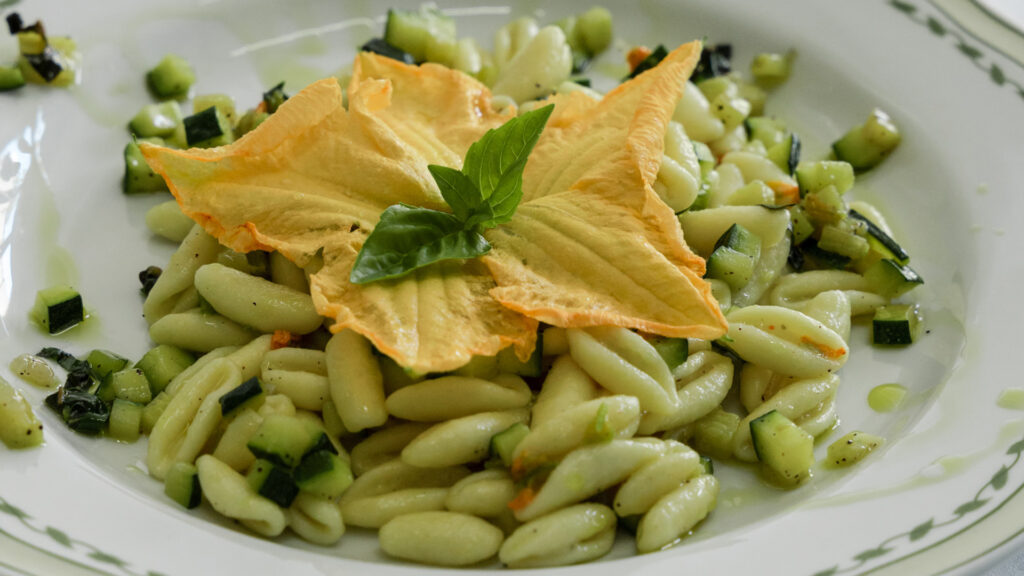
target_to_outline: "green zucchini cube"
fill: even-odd
[[[55,286],[38,291],[30,316],[38,325],[52,334],[60,333],[84,321],[84,310],[81,296],[76,290],[68,286]]]
[[[196,78],[195,74],[190,64],[183,58],[177,55],[169,54],[164,57],[146,76],[148,86],[157,97],[164,99],[186,97]]]

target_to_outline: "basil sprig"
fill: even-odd
[[[548,105],[508,121],[497,129],[490,130],[469,148],[461,171],[438,165],[427,166],[452,213],[401,204],[388,207],[360,250],[350,275],[350,282],[360,284],[400,277],[414,270],[442,260],[474,258],[488,253],[491,246],[482,234],[484,230],[495,227],[511,219],[522,198],[522,177],[527,160],[553,110],[553,105]]]

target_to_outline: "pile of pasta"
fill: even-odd
[[[509,567],[555,566],[594,560],[609,552],[622,527],[634,534],[638,552],[657,551],[680,541],[714,510],[719,489],[710,460],[757,463],[749,423],[774,409],[816,438],[836,424],[837,372],[848,357],[851,319],[891,302],[855,271],[835,269],[795,272],[788,266],[793,213],[749,194],[750,186],[793,192],[798,186],[792,175],[770,159],[764,144],[750,138],[741,118],[716,116],[707,96],[691,81],[664,136],[665,151],[654,190],[676,212],[688,246],[705,259],[735,223],[757,235],[761,248],[750,281],[741,286],[710,279],[714,294],[729,323],[728,335],[717,342],[689,339],[686,361],[671,367],[648,336],[622,327],[567,328],[541,326],[542,375],[528,378],[504,370],[498,359],[478,357],[461,369],[445,374],[411,374],[351,330],[330,334],[313,305],[307,280],[322,262],[300,268],[276,252],[241,254],[225,248],[168,202],[151,211],[147,221],[153,231],[182,243],[144,302],[152,341],[200,353],[200,358],[172,380],[163,392],[165,408],[150,433],[147,466],[159,480],[178,462],[195,463],[204,498],[214,510],[262,536],[276,537],[288,529],[310,542],[329,546],[341,539],[347,527],[378,529],[382,550],[395,557],[435,565],[464,566],[496,558]],[[301,418],[321,428],[354,475],[354,482],[337,498],[302,491],[286,509],[261,496],[245,478],[257,458],[247,446],[265,420],[279,414]],[[219,398],[255,376],[265,393],[228,417],[222,415]],[[515,426],[527,427],[507,462],[493,454],[492,439]],[[595,99],[602,95],[559,78],[534,82],[526,71],[516,80],[552,91],[580,91]],[[499,34],[520,34],[522,44],[559,35],[521,22]],[[877,209],[857,201],[851,206],[886,233],[892,233]],[[714,153],[712,169],[703,169],[694,142]],[[513,96],[520,104],[533,95]],[[690,209],[700,197],[703,209]]]

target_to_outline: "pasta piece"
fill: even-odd
[[[759,180],[765,183],[779,182],[789,186],[795,186],[796,182],[792,177],[766,156],[750,152],[739,151],[729,153],[722,157],[721,164],[731,164],[737,166],[743,175],[744,181],[749,182]]]
[[[608,553],[614,543],[617,520],[615,513],[606,506],[594,503],[585,503],[568,507],[531,521],[521,526],[506,539],[499,552],[499,558],[503,564],[515,569],[570,565],[594,560]]]
[[[320,351],[295,348],[280,348],[266,353],[261,366],[262,380],[270,391],[283,394],[289,397],[297,408],[320,412],[328,393],[328,383],[325,353]]]
[[[346,429],[354,433],[364,429],[383,425],[387,419],[382,374],[369,341],[360,335],[350,330],[344,330],[333,335],[325,348],[330,396]]]
[[[155,205],[146,212],[145,219],[146,226],[152,233],[177,243],[184,242],[196,223],[183,213],[175,199]]]
[[[838,290],[845,292],[849,300],[853,316],[875,312],[878,307],[888,304],[888,299],[870,291],[870,286],[863,276],[853,272],[837,270],[817,270],[794,274],[789,274],[780,278],[770,293],[770,298],[773,305],[797,308],[802,303],[825,291]]]
[[[218,263],[211,263],[200,267],[195,273],[195,285],[200,294],[215,310],[234,321],[266,333],[282,330],[298,334],[305,334],[313,331],[323,323],[323,318],[317,313],[310,295],[228,267]]]
[[[572,55],[571,50],[561,29],[555,26],[545,26],[533,38],[506,63],[502,65],[492,90],[496,94],[508,95],[518,102],[524,102],[550,94],[554,88],[569,78],[572,68]]]
[[[353,483],[342,495],[340,500],[342,504],[362,498],[366,498],[410,488],[446,488],[469,475],[469,471],[461,466],[422,469],[408,464],[399,459],[395,459],[372,469],[357,477]]]
[[[261,374],[263,360],[266,354],[271,350],[272,338],[271,334],[265,334],[254,339],[247,344],[225,355],[225,358],[235,364],[241,372],[243,381],[248,380]]]
[[[377,431],[355,446],[351,453],[352,469],[356,476],[360,476],[375,467],[399,457],[403,448],[416,437],[429,428],[430,424],[409,422],[395,424]]]
[[[150,326],[149,333],[151,339],[158,344],[167,344],[198,352],[207,352],[226,346],[240,346],[248,343],[255,338],[257,334],[225,317],[215,314],[204,313],[199,308],[184,312],[166,314]]]
[[[305,293],[309,293],[309,285],[304,270],[286,258],[279,252],[273,251],[269,256],[270,278],[274,283],[288,287],[298,292]]]
[[[687,82],[683,95],[676,107],[672,118],[683,126],[687,135],[694,140],[704,143],[709,143],[722,137],[725,133],[725,128],[723,122],[712,115],[710,109],[710,105],[707,99],[700,90],[691,82]]]
[[[293,531],[306,541],[323,546],[329,546],[337,543],[345,532],[345,526],[339,506],[331,499],[318,496],[301,491],[286,511],[288,524]]]
[[[251,409],[247,409],[237,415],[226,428],[220,438],[212,454],[219,460],[230,466],[236,471],[243,472],[255,461],[255,457],[247,446],[248,441],[255,435],[263,421],[263,417],[257,412]]]
[[[625,481],[616,493],[613,506],[616,514],[620,517],[645,513],[650,509],[664,496],[690,479],[704,473],[704,467],[697,453],[682,443],[670,442],[668,450],[665,455],[644,465]]]
[[[240,373],[234,365],[222,358],[211,363],[178,391],[174,396],[156,423],[150,435],[147,458],[147,465],[150,475],[162,480],[170,468],[176,462],[193,462],[215,430],[221,418],[220,396],[241,384]]]
[[[534,498],[525,506],[515,511],[516,518],[522,521],[529,521],[566,506],[583,500],[626,479],[642,466],[664,454],[667,446],[660,441],[615,439],[607,443],[588,446],[573,451],[558,464]]]
[[[341,506],[341,512],[347,525],[368,528],[380,528],[396,517],[420,512],[444,510],[449,488],[407,488],[374,496],[345,500]]]
[[[266,397],[262,405],[257,412],[264,418],[273,414],[279,414],[293,416],[297,413],[295,406],[289,398],[282,394],[271,394]]]
[[[845,363],[849,355],[845,341],[836,333],[819,322],[797,311],[777,306],[750,306],[731,311],[728,317],[730,323],[728,346],[746,361],[766,367],[777,373],[803,378],[812,378],[835,372]]]
[[[448,510],[483,517],[497,517],[508,510],[508,503],[515,497],[516,487],[508,472],[502,469],[492,469],[478,472],[466,477],[453,485],[449,491],[444,505]]]
[[[542,337],[543,348],[542,352],[544,356],[560,356],[569,352],[568,342],[565,328],[550,326],[544,329]]]
[[[695,525],[706,517],[716,506],[719,487],[717,479],[710,475],[700,475],[689,480],[684,484],[659,500],[643,517],[639,523],[636,536],[637,550],[642,553],[657,551],[669,545],[690,531]]]
[[[688,245],[696,252],[705,258],[711,254],[717,241],[732,225],[737,223],[757,235],[761,240],[763,253],[770,247],[784,241],[787,236],[790,220],[788,212],[784,210],[772,210],[758,206],[726,206],[720,208],[685,212],[678,217]]]
[[[711,412],[722,403],[732,386],[733,374],[733,364],[731,360],[719,354],[710,351],[691,354],[686,361],[676,369],[674,374],[679,398],[677,408],[671,415],[645,414],[641,420],[638,431],[641,435],[648,435],[690,424]]]
[[[532,408],[531,424],[536,428],[561,417],[565,410],[599,396],[601,391],[597,385],[579,366],[569,355],[562,355],[557,358],[546,375],[539,394]],[[545,332],[545,345],[547,340],[549,330]]]
[[[514,453],[515,466],[528,470],[543,464],[557,461],[562,456],[581,446],[589,440],[594,441],[599,439],[588,437],[595,433],[597,426],[608,430],[617,438],[630,438],[636,433],[640,418],[640,405],[635,397],[626,395],[616,395],[594,399],[565,409],[559,418],[549,420],[535,427],[519,442]]]
[[[665,152],[654,185],[654,189],[662,200],[676,212],[689,208],[697,197],[701,190],[701,169],[692,144],[680,123],[670,120],[664,139]]]
[[[776,374],[769,369],[755,364],[745,363],[741,371],[740,378],[740,399],[743,406],[748,412],[752,412],[783,388],[796,381],[795,377]]]
[[[849,342],[851,326],[852,307],[847,293],[839,290],[830,290],[819,294],[795,308],[812,318],[820,322],[840,335],[844,341]]]
[[[642,410],[660,414],[671,414],[677,405],[678,399],[674,380],[664,361],[651,344],[632,331],[619,327],[605,328],[575,329],[567,330],[572,359],[597,382],[612,392],[635,396],[639,399]]]
[[[445,376],[414,384],[403,388],[388,397],[385,404],[389,414],[402,419],[421,422],[439,422],[483,412],[499,411],[525,407],[531,400],[532,394],[525,382],[518,378],[509,380],[507,385],[500,382],[459,376]]]
[[[730,129],[726,126],[727,132],[720,138],[707,143],[715,157],[722,157],[730,153],[741,151],[748,144],[748,137],[744,127],[741,123],[734,128]]]
[[[398,517],[382,527],[379,534],[381,549],[390,556],[431,565],[446,566],[465,566],[479,563],[497,554],[504,538],[501,530],[478,518],[452,512],[424,512]]]
[[[193,281],[196,270],[201,266],[215,261],[221,247],[217,240],[205,232],[199,225],[195,225],[169,261],[163,272],[148,294],[143,306],[144,317],[150,325],[173,311],[179,299],[193,287]]]
[[[451,420],[433,426],[415,438],[402,450],[401,459],[412,466],[430,468],[446,467],[483,460],[488,456],[491,437],[517,423],[526,423],[530,416],[527,408],[498,412],[485,412]]]
[[[494,42],[494,63],[500,69],[504,67],[538,35],[540,29],[535,19],[523,16],[504,25],[495,33]]]
[[[282,533],[287,525],[287,519],[283,510],[272,502],[256,493],[243,476],[224,463],[209,455],[203,455],[197,460],[198,478],[205,498],[217,512],[229,518],[237,520],[254,532],[266,537],[275,537]]]
[[[827,403],[834,398],[839,382],[839,377],[833,374],[820,378],[799,380],[788,385],[755,409],[743,419],[734,438],[733,451],[735,458],[750,462],[758,461],[752,443],[749,422],[773,410],[777,411],[796,423],[807,414],[813,419],[822,408],[822,404]]]
[[[186,382],[191,381],[194,375],[205,368],[209,364],[218,359],[229,355],[238,350],[238,346],[229,346],[216,349],[205,354],[197,360],[169,382],[164,391],[171,396],[175,395],[180,388]]]
[[[740,188],[745,184],[742,174],[737,166],[730,164],[720,165],[707,175],[708,187],[708,208],[717,208],[726,205],[728,199]]]

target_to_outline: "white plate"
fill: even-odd
[[[612,3],[617,33],[632,42],[673,44],[705,36],[713,42],[733,41],[738,66],[745,66],[756,51],[798,51],[794,77],[770,100],[769,110],[788,119],[806,141],[806,157],[823,154],[828,143],[878,105],[892,114],[905,133],[903,145],[880,169],[858,180],[857,195],[880,203],[928,283],[914,295],[926,309],[928,334],[905,351],[871,348],[863,326],[854,332],[854,355],[844,371],[839,401],[842,424],[819,448],[853,428],[880,433],[890,439],[885,448],[848,472],[818,470],[812,483],[788,494],[748,485],[742,472],[724,470],[720,506],[692,537],[667,552],[633,558],[625,536],[609,560],[559,574],[734,574],[746,572],[795,575],[872,573],[918,574],[977,569],[1009,550],[1024,527],[1024,463],[1024,414],[996,405],[1000,393],[1019,379],[1023,231],[1014,218],[1024,211],[1024,177],[1017,165],[1024,156],[1024,68],[979,38],[937,5],[923,0],[826,3],[791,0],[770,3],[711,0]],[[0,96],[0,330],[0,360],[53,343],[79,353],[99,346],[137,358],[148,346],[135,273],[151,264],[163,265],[173,247],[150,237],[141,217],[160,197],[125,198],[119,190],[126,121],[149,99],[142,84],[143,72],[166,52],[178,52],[196,65],[201,92],[228,92],[244,107],[283,78],[292,90],[343,67],[357,45],[378,32],[384,6],[367,2],[133,2],[16,4],[27,20],[43,17],[50,32],[74,36],[85,56],[82,84],[71,91],[30,88]],[[128,447],[71,434],[42,403],[42,392],[26,391],[47,426],[45,448],[18,452],[0,450],[0,573],[225,574],[419,574],[424,568],[385,563],[370,534],[347,534],[339,548],[322,549],[286,538],[268,543],[204,513],[186,513],[160,494],[162,486],[139,471],[142,445]],[[26,314],[38,289],[61,280],[78,285],[96,319],[55,342],[29,325]],[[485,38],[512,14],[530,14],[543,4],[530,2],[459,12],[460,31]],[[887,381],[908,386],[912,401],[896,414],[873,414],[865,404],[868,390]],[[550,20],[589,6],[585,1],[560,3],[543,17]],[[469,8],[471,2],[444,2],[444,8]]]

